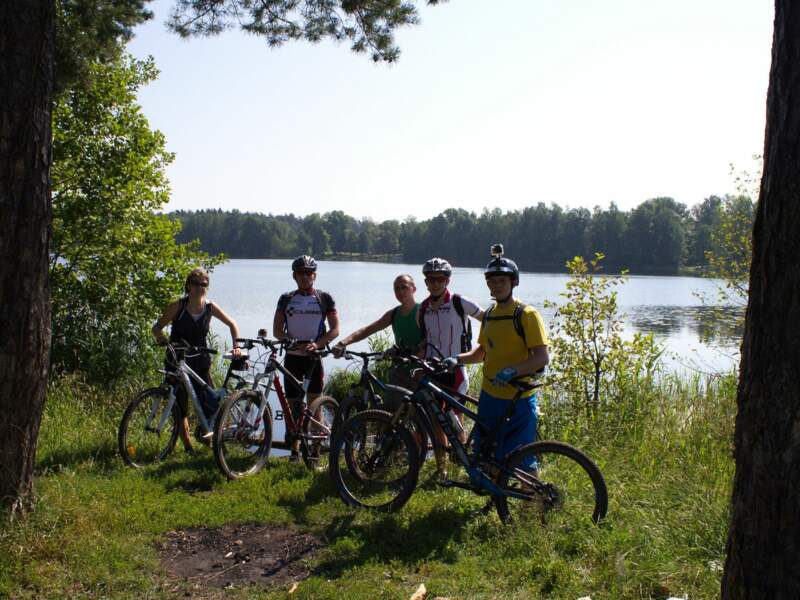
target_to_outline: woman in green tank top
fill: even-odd
[[[377,320],[345,337],[334,346],[333,351],[334,355],[338,357],[343,355],[347,346],[365,339],[374,333],[391,326],[395,339],[395,343],[402,348],[417,348],[422,340],[422,334],[417,323],[416,315],[418,307],[414,296],[416,289],[412,276],[403,273],[394,279],[394,292],[397,299],[400,304],[387,312]]]

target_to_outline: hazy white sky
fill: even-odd
[[[263,40],[234,31],[217,38],[182,40],[164,28],[171,0],[157,0],[152,6],[157,18],[137,30],[130,49],[138,57],[153,55],[162,76],[142,91],[139,98],[152,126],[164,132],[176,159],[169,171],[173,192],[168,209],[217,208],[302,215],[339,209],[359,218],[428,218],[451,206],[479,212],[485,207],[519,208],[540,202],[589,207],[615,202],[626,210],[653,196],[670,196],[691,206],[709,195],[734,191],[728,163],[749,168],[751,155],[762,152],[774,6],[767,0],[455,0],[433,7],[420,4],[422,24],[399,32],[402,56],[396,65],[374,65],[367,55],[354,55],[346,45],[297,43],[271,50]]]

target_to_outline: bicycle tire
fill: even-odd
[[[526,499],[504,496],[493,496],[499,518],[505,523],[523,524],[534,519],[540,523],[559,520],[564,522],[566,526],[573,526],[580,520],[590,518],[595,524],[606,516],[608,505],[608,494],[603,476],[596,464],[581,451],[565,443],[554,441],[541,441],[522,446],[506,458],[504,465],[507,472],[501,472],[497,479],[498,486],[527,495]],[[530,467],[526,466],[531,459],[535,464]]]
[[[346,420],[358,412],[368,409],[369,407],[365,406],[363,395],[363,388],[359,386],[355,385],[350,387],[344,399],[339,404],[335,418],[333,432],[335,433],[341,425]]]
[[[309,405],[308,410],[314,417],[304,421],[302,433],[305,437],[301,447],[301,452],[304,462],[309,469],[322,471],[327,469],[327,462],[330,449],[330,441],[339,404],[332,396],[322,395],[317,398]],[[324,439],[309,439],[323,435]]]
[[[158,387],[147,389],[139,393],[127,406],[122,416],[118,430],[118,450],[122,459],[126,465],[136,468],[142,468],[160,461],[167,457],[173,451],[178,435],[178,425],[183,417],[177,402],[174,403],[161,432],[145,430],[145,425],[152,412],[156,427],[163,416],[169,397],[168,389]]]
[[[344,423],[332,442],[330,454],[329,473],[333,483],[341,499],[348,505],[386,512],[400,510],[412,495],[416,487],[421,463],[417,445],[411,432],[404,426],[392,426],[392,414],[379,410],[368,410],[357,414]]]
[[[233,393],[226,398],[219,412],[213,435],[213,450],[216,463],[223,474],[230,480],[251,476],[260,472],[268,460],[272,444],[272,416],[268,405],[260,421],[255,419],[264,397],[254,390],[240,390]]]

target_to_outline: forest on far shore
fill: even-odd
[[[563,271],[565,262],[575,256],[591,257],[595,251],[604,253],[606,270],[628,269],[631,273],[652,274],[704,273],[707,269],[709,252],[719,255],[725,248],[724,238],[735,229],[752,227],[753,203],[748,195],[709,196],[691,208],[668,197],[649,199],[630,211],[621,211],[613,202],[607,209],[563,208],[542,203],[522,209],[504,212],[497,208],[478,214],[461,209],[448,209],[430,219],[385,220],[357,219],[337,210],[300,217],[292,214],[278,215],[217,210],[175,211],[168,216],[182,224],[177,242],[198,241],[202,250],[212,255],[222,253],[231,258],[286,258],[305,253],[321,258],[378,256],[410,263],[420,263],[433,256],[442,256],[459,266],[479,266],[486,262],[490,243],[503,242],[508,256],[513,257],[524,271]]]

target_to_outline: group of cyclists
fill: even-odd
[[[493,304],[485,310],[468,298],[449,291],[453,269],[447,260],[435,257],[425,262],[422,271],[428,296],[417,303],[415,281],[410,274],[400,274],[392,282],[398,305],[386,311],[380,318],[344,337],[332,349],[336,357],[344,355],[347,347],[391,326],[396,346],[424,358],[441,360],[448,370],[437,378],[442,384],[465,394],[468,384],[467,363],[483,363],[482,383],[478,407],[478,417],[492,427],[504,417],[517,390],[507,384],[512,380],[533,378],[548,365],[548,339],[541,316],[535,308],[520,301],[512,294],[519,283],[519,269],[514,261],[504,256],[502,245],[492,246],[492,258],[483,271]],[[291,267],[296,289],[280,295],[273,320],[273,333],[279,339],[308,340],[287,350],[284,367],[300,381],[310,375],[306,392],[289,380],[284,383],[293,413],[301,413],[305,395],[309,404],[323,392],[324,369],[316,351],[325,348],[339,336],[339,322],[335,301],[330,294],[315,287],[318,265],[313,257],[303,254],[292,261]],[[211,317],[217,318],[230,329],[234,358],[242,355],[236,340],[240,337],[236,322],[218,306],[207,299],[209,276],[204,269],[190,271],[185,283],[185,296],[167,306],[151,330],[158,343],[184,342],[194,346],[206,346]],[[537,440],[537,397],[533,390],[515,403],[514,413],[501,430],[503,442],[494,450],[499,458],[519,446]],[[211,385],[210,358],[206,353],[187,359],[188,365]],[[179,425],[180,435],[187,450],[193,447],[185,417]],[[441,476],[446,478],[446,455],[436,452],[436,463]],[[480,324],[477,346],[472,347],[471,318]],[[447,441],[439,427],[434,433],[444,447]],[[298,446],[291,447],[291,459],[297,460]],[[165,337],[164,329],[170,323],[170,338]]]

